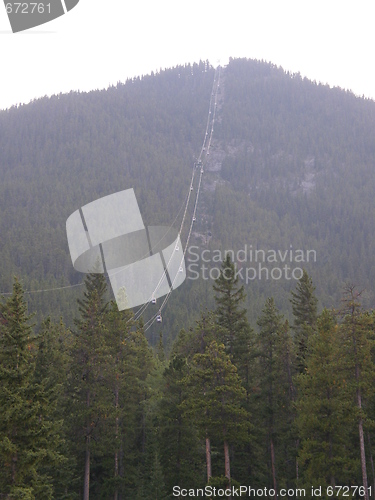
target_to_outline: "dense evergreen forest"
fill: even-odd
[[[214,132],[209,155],[204,156],[204,173],[194,229],[186,257],[187,279],[171,296],[161,322],[146,330],[149,311],[139,318],[134,311],[118,311],[104,274],[80,274],[73,269],[66,239],[65,221],[76,209],[96,199],[129,188],[134,188],[145,225],[179,225],[194,163],[202,145],[215,70],[206,60],[130,80],[102,91],[62,94],[0,111],[0,495],[5,500],[92,499],[163,499],[176,497],[177,489],[214,487],[224,493],[244,485],[269,491],[259,496],[295,498],[295,488],[306,489],[306,498],[364,498],[375,498],[374,443],[375,316],[374,311],[375,182],[374,169],[375,102],[314,82],[265,62],[233,58],[221,72]],[[300,272],[290,278],[271,273],[286,264]],[[204,280],[202,264],[216,272]],[[321,495],[312,495],[311,486],[322,488]],[[250,268],[258,275],[245,279]]]
[[[206,164],[196,226],[189,245],[200,247],[194,252],[251,248],[284,252],[290,249],[315,250],[316,260],[295,265],[306,268],[313,278],[323,307],[339,306],[341,286],[348,280],[365,289],[363,300],[366,307],[373,305],[375,272],[373,253],[375,179],[373,175],[375,112],[375,103],[342,90],[315,83],[265,62],[235,59],[222,69],[216,121],[210,155],[205,160]],[[29,310],[36,312],[38,325],[50,314],[56,321],[62,315],[66,324],[72,327],[74,304],[82,289],[83,276],[73,270],[68,250],[65,229],[66,218],[78,208],[96,199],[123,189],[134,187],[145,225],[180,225],[181,206],[189,186],[192,165],[201,148],[215,69],[207,61],[128,80],[106,90],[86,93],[73,92],[36,100],[28,104],[0,111],[0,292],[11,293],[14,275],[19,277],[26,291],[51,289],[67,286],[64,290],[26,294]],[[164,339],[168,352],[179,330],[194,323],[202,306],[212,308],[214,304],[211,282],[189,279],[171,297],[165,317]],[[267,280],[264,275],[246,283],[248,319],[254,324],[267,297],[272,295],[281,311],[291,320],[291,309],[287,297],[296,280]],[[158,331],[146,332],[153,345],[158,339]],[[277,264],[264,263],[270,269]]]
[[[293,313],[291,325],[279,311],[273,298],[267,298],[253,329],[246,317],[244,287],[239,282],[234,264],[228,256],[222,264],[218,278],[214,281],[215,309],[203,311],[194,328],[180,331],[167,360],[161,334],[156,348],[149,347],[143,329],[143,321],[135,321],[132,311],[119,312],[115,303],[109,300],[105,278],[100,274],[87,274],[82,298],[78,299],[73,330],[46,318],[37,335],[27,308],[21,283],[15,281],[12,294],[0,307],[0,499],[165,499],[183,496],[213,498],[242,496],[256,498],[374,498],[373,444],[375,440],[374,414],[375,350],[375,313],[361,307],[361,292],[353,285],[345,285],[340,310],[324,309],[319,315],[314,285],[306,270],[289,297]],[[321,489],[321,494],[312,495],[311,486]],[[240,486],[252,488],[241,493]]]

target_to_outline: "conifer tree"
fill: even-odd
[[[62,500],[69,500],[77,497],[72,488],[77,488],[76,463],[74,453],[69,440],[69,430],[65,421],[68,396],[66,389],[69,383],[71,360],[71,352],[73,344],[73,335],[71,331],[67,330],[62,322],[56,324],[48,317],[42,324],[37,338],[36,367],[34,375],[36,382],[45,386],[45,397],[52,410],[51,416],[56,426],[62,426],[63,439],[60,444],[59,449],[62,459],[57,468],[52,461],[44,466],[44,472],[53,478],[55,496]]]
[[[101,452],[107,465],[102,475],[107,477],[102,482],[102,490],[107,494],[111,491],[115,500],[124,495],[125,497],[134,495],[139,477],[139,471],[142,455],[139,444],[142,439],[145,399],[148,393],[146,380],[153,366],[153,359],[140,322],[135,322],[131,311],[118,311],[116,303],[111,302],[110,307],[105,316],[106,328],[105,336],[107,357],[103,383],[111,394],[111,400],[105,416],[105,427],[101,443]]]
[[[231,478],[229,446],[234,443],[243,442],[248,439],[248,432],[250,425],[248,413],[242,406],[246,398],[246,391],[241,385],[237,370],[226,353],[224,345],[219,345],[214,340],[206,349],[204,354],[198,353],[193,357],[186,382],[190,388],[189,396],[185,405],[188,414],[193,417],[202,437],[213,436],[223,444],[224,452],[224,466],[225,476],[230,483]],[[207,470],[207,477],[210,477],[209,470]]]
[[[83,499],[88,500],[90,489],[90,472],[93,446],[99,440],[102,433],[104,417],[109,411],[111,403],[111,392],[103,382],[105,377],[105,365],[107,358],[105,338],[106,332],[105,318],[104,314],[107,308],[105,296],[107,290],[105,278],[102,274],[87,274],[85,281],[84,299],[78,299],[80,318],[75,321],[77,328],[73,357],[71,388],[74,395],[72,402],[71,415],[73,416],[71,424],[76,433],[78,448],[84,455],[84,472]]]
[[[57,466],[61,459],[58,449],[61,442],[61,424],[52,422],[56,405],[51,401],[47,380],[37,380],[35,373],[36,340],[30,320],[32,316],[27,314],[27,309],[21,284],[15,279],[12,296],[4,303],[0,305],[0,490],[6,499],[53,499],[53,486],[51,477],[42,472],[48,463]]]
[[[172,491],[173,485],[179,485],[186,488],[193,484],[199,484],[202,474],[201,465],[201,444],[195,427],[191,425],[191,420],[183,410],[183,402],[187,398],[188,390],[183,381],[187,374],[187,359],[174,354],[163,374],[164,385],[162,398],[160,402],[159,420],[160,424],[159,436],[160,461],[163,468],[167,491]]]
[[[278,387],[285,379],[281,364],[278,358],[279,354],[278,349],[279,338],[283,332],[284,322],[275,305],[273,298],[268,298],[257,323],[260,328],[258,340],[259,348],[258,352],[260,359],[259,367],[260,373],[260,391],[259,396],[263,403],[263,412],[266,429],[266,433],[269,445],[269,449],[273,488],[277,495],[278,488],[277,483],[277,472],[275,446],[276,422],[280,401],[280,393],[282,393]]]
[[[355,476],[355,468],[356,462],[351,455],[349,446],[350,438],[350,430],[353,426],[352,398],[350,396],[347,374],[345,368],[345,362],[340,351],[341,342],[339,329],[335,318],[332,312],[325,309],[319,317],[317,325],[317,333],[309,339],[309,347],[311,354],[307,361],[306,370],[297,377],[299,396],[297,404],[297,422],[300,438],[300,445],[299,454],[301,469],[301,475],[305,485],[312,484],[319,484],[324,488],[341,484],[348,484]]]
[[[296,389],[294,379],[295,355],[292,336],[291,335],[288,321],[284,320],[280,317],[282,323],[281,328],[277,330],[277,335],[275,345],[275,351],[276,359],[275,368],[277,376],[275,388],[276,407],[275,436],[277,440],[276,460],[280,476],[279,487],[289,488],[295,485],[296,475],[296,442],[298,438],[295,423],[296,413],[295,409],[296,395]]]
[[[256,383],[256,375],[254,370],[256,353],[254,332],[247,320],[247,312],[243,305],[245,298],[244,286],[240,284],[235,265],[232,261],[228,252],[223,262],[220,270],[220,274],[213,287],[215,294],[216,308],[214,312],[218,328],[216,339],[222,339],[227,350],[237,368],[242,384],[246,391],[246,399],[244,406],[249,415],[253,415],[254,407],[252,394]],[[258,468],[259,462],[256,458],[260,448],[251,434],[243,443],[238,443],[232,447],[232,453],[237,458],[233,463],[236,474],[246,480],[252,474],[252,470]]]
[[[303,274],[297,285],[296,290],[291,292],[292,297],[290,300],[294,318],[294,322],[292,328],[294,331],[294,338],[296,347],[297,363],[297,369],[299,373],[303,372],[306,366],[308,338],[316,331],[317,311],[317,299],[315,295],[315,288],[305,268]]]
[[[215,315],[211,311],[202,312],[201,318],[197,321],[195,329],[188,333],[181,331],[173,349],[172,354],[173,354],[186,359],[189,363],[194,355],[198,353],[203,354],[208,346],[217,338],[224,338],[223,333],[223,329],[217,324]],[[205,440],[206,470],[207,470],[207,481],[209,481],[212,475],[211,444],[211,440],[210,435],[206,431]]]
[[[217,323],[220,327],[218,341],[223,341],[228,353],[233,357],[233,361],[237,366],[239,374],[247,387],[251,378],[250,367],[252,353],[253,333],[246,316],[247,312],[242,306],[245,299],[244,285],[240,286],[234,263],[232,261],[228,253],[222,264],[219,277],[215,281],[213,288],[216,293],[215,298],[217,306],[214,312]]]
[[[366,405],[366,399],[372,391],[374,380],[374,373],[375,367],[372,354],[374,347],[374,320],[373,316],[368,314],[363,311],[360,303],[361,292],[358,292],[355,286],[351,284],[347,284],[344,289],[343,305],[341,313],[343,314],[343,321],[340,328],[341,334],[341,340],[343,348],[343,355],[345,360],[348,380],[350,380],[350,387],[357,410],[357,421],[359,437],[360,456],[362,477],[362,482],[365,492],[364,496],[365,500],[369,500],[365,446],[364,427],[367,418]]]
[[[215,312],[218,324],[224,329],[224,344],[232,356],[236,349],[238,341],[238,332],[246,326],[246,310],[240,308],[245,298],[244,286],[238,286],[238,277],[236,274],[234,263],[232,261],[228,253],[222,264],[219,277],[215,281],[213,288],[216,293],[215,299],[217,306]]]

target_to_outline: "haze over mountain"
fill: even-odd
[[[195,228],[190,244],[197,247],[194,252],[212,257],[214,251],[250,249],[288,253],[287,263],[293,268],[306,266],[317,288],[317,293],[324,306],[337,305],[344,281],[354,282],[367,290],[366,301],[372,305],[374,296],[375,265],[373,255],[375,227],[374,209],[375,103],[342,90],[318,84],[264,62],[238,59],[222,68],[219,98],[210,155],[206,157],[203,184]],[[21,277],[27,291],[80,284],[84,278],[72,268],[66,238],[65,221],[76,209],[102,196],[133,187],[146,225],[177,225],[182,218],[176,218],[188,191],[192,167],[203,141],[215,68],[205,62],[190,66],[182,66],[128,81],[104,91],[62,94],[0,112],[0,287],[2,292],[10,292],[14,275]],[[212,306],[212,280],[189,280],[174,292],[165,312],[165,338],[173,339],[181,326],[193,321],[201,308]],[[246,286],[250,320],[257,316],[267,296],[273,295],[277,304],[284,312],[289,310],[288,292],[297,282],[292,279],[267,279],[265,270],[260,279],[250,279]],[[63,318],[70,325],[78,287],[28,295],[29,309]],[[316,251],[316,261],[290,263],[289,250]],[[262,264],[270,270],[285,265],[279,257],[277,262]],[[258,263],[248,262],[239,266],[258,268]]]

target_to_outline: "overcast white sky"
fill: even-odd
[[[61,18],[29,31],[13,34],[4,8],[0,3],[0,44],[1,50],[0,109],[46,95],[73,90],[88,90],[106,87],[112,83],[174,65],[208,59],[215,66],[219,58],[224,65],[230,56],[254,58],[267,60],[315,80],[353,90],[357,94],[375,98],[375,71],[374,67],[375,33],[375,2],[371,0],[348,1],[328,0],[233,0],[229,1],[211,0],[81,0],[76,7]]]

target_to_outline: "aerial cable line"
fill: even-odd
[[[22,293],[26,294],[39,293],[53,291],[59,290],[68,289],[81,286],[85,283],[78,283],[80,284],[61,286],[63,287],[58,287],[46,289],[33,290],[29,291],[25,291]],[[0,295],[11,295],[14,293],[12,292],[0,292]]]
[[[216,87],[215,89],[216,78],[214,78],[213,90],[211,93],[208,121],[204,140],[200,155],[199,154],[198,165],[201,161],[200,159],[203,154],[207,138],[207,135],[210,122],[210,115],[212,114],[211,128],[209,141],[206,154],[209,154],[209,147],[210,149],[213,134],[214,122],[216,114],[217,98],[220,79],[221,68],[219,66],[218,71],[218,77]],[[180,265],[182,265],[186,254],[194,222],[196,219],[196,213],[198,204],[204,165],[202,165],[196,197],[192,218],[186,243]],[[161,312],[166,305],[172,292],[174,283],[177,278],[178,274],[176,274],[169,292],[164,299],[158,311],[145,325],[145,332],[149,329],[161,314]],[[212,97],[215,96],[215,104],[213,112],[211,114],[212,102]],[[215,76],[216,76],[216,69]]]
[[[134,318],[137,319],[143,314],[156,294],[162,283],[167,271],[169,265],[172,259],[174,254],[175,249],[171,255],[167,264],[166,265],[164,270],[156,286],[155,290],[154,290],[146,303],[142,305],[134,315]],[[180,209],[179,214],[185,204],[184,214],[180,225],[180,229],[177,236],[180,236],[184,225],[185,220],[188,207],[190,203],[190,198],[191,196],[195,173],[195,166],[194,164],[192,175],[186,200]],[[168,233],[165,233],[164,237]]]
[[[210,99],[208,116],[205,134],[202,147],[198,158],[193,166],[192,175],[187,197],[184,214],[182,219],[178,235],[181,239],[181,236],[190,202],[191,194],[193,190],[195,173],[197,166],[202,165],[201,158],[204,151],[209,129],[211,111],[212,107],[212,99],[214,92],[216,77],[216,69],[214,79],[212,90],[210,94]],[[150,303],[152,302],[166,275],[167,270],[176,250],[174,250],[169,259],[155,289],[149,298],[147,302],[140,307],[134,316],[137,319],[145,312]],[[192,228],[192,221],[188,236],[188,238],[180,265],[179,266],[179,270],[183,262],[187,246],[189,241]],[[167,295],[168,297],[173,289],[173,285],[178,275],[176,274],[170,290]],[[202,173],[202,168],[199,183],[199,187],[197,192],[198,198],[200,188]],[[152,317],[156,319],[159,315],[159,312]],[[196,204],[195,205],[193,219],[195,218]],[[163,306],[165,302],[163,301]]]
[[[182,265],[187,251],[190,238],[195,219],[196,219],[196,212],[200,189],[203,172],[201,172],[197,192],[194,208],[193,215],[191,221],[188,235],[182,258],[180,262],[179,269]],[[162,304],[159,309],[158,313],[154,315],[154,317],[150,320],[143,326],[147,326],[146,331],[150,328],[161,312],[166,305],[173,290],[173,286],[179,274],[176,274],[172,283],[170,290],[163,300]]]
[[[196,212],[198,203],[201,184],[202,177],[203,173],[203,169],[202,167],[199,182],[194,210],[189,232],[183,255],[180,265],[182,265],[188,246],[192,230],[193,224],[196,218]],[[174,280],[170,292],[166,296],[160,308],[158,313],[154,315],[154,316],[144,325],[148,327],[144,330],[146,331],[149,329],[160,314],[162,310],[166,305],[173,289],[173,285],[177,277],[177,274]],[[211,128],[210,139],[207,154],[209,151],[209,146],[210,148],[213,132],[214,118],[216,114],[216,107],[217,97],[220,79],[220,67],[219,72],[218,82],[216,87],[215,98],[215,106]],[[213,93],[212,93],[210,103],[211,107],[211,102]],[[215,79],[214,82],[215,85]]]
[[[201,184],[203,172],[203,166],[200,159],[204,151],[205,146],[207,138],[208,130],[210,122],[210,118],[212,105],[212,97],[215,95],[215,104],[217,99],[217,93],[219,84],[220,76],[220,67],[219,69],[219,76],[215,94],[214,94],[215,85],[216,79],[216,74],[217,70],[215,70],[215,75],[210,100],[207,126],[206,127],[206,131],[200,155],[199,154],[198,165],[201,164],[202,168],[201,169],[195,204],[192,218],[188,235],[185,247],[181,261],[179,267],[180,269],[183,263],[186,253],[190,239],[191,234],[194,221],[196,220],[196,212],[198,203]],[[171,287],[162,304],[158,311],[145,325],[145,326],[149,325],[145,331],[149,329],[157,318],[160,317],[161,310],[164,308],[168,301],[173,288],[174,283],[179,275],[176,274]],[[210,139],[212,138],[213,128],[211,125]],[[194,164],[194,171],[197,165],[198,164]],[[146,309],[149,303],[149,301],[144,309]],[[213,116],[215,116],[215,108],[214,112]],[[190,192],[192,188],[190,185]],[[186,214],[186,210],[184,216],[184,218]],[[210,146],[209,142],[208,149]],[[171,257],[172,259],[173,253]]]

